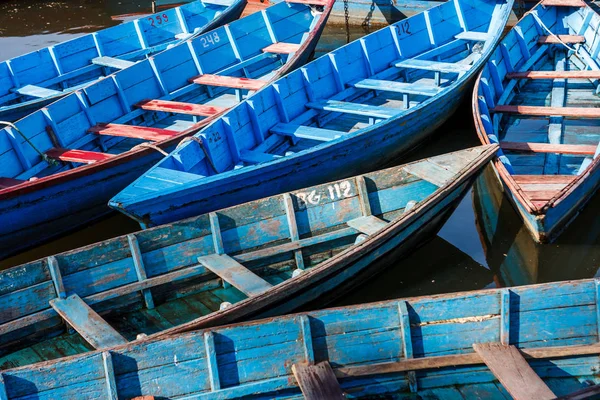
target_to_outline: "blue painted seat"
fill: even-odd
[[[359,115],[377,118],[391,118],[399,114],[401,112],[392,108],[347,102],[331,100],[326,101],[312,102],[307,103],[306,107],[319,110]]]
[[[328,141],[336,139],[342,136],[345,132],[331,130],[313,127],[294,124],[286,124],[280,123],[271,128],[270,132],[280,135],[287,136],[298,139],[306,139],[320,141]]]
[[[357,88],[376,90],[386,91],[427,96],[434,96],[443,90],[435,86],[428,86],[418,83],[410,83],[400,82],[369,79],[363,79],[351,84],[353,86]]]
[[[407,59],[394,64],[395,67],[400,68],[413,69],[424,70],[447,73],[455,73],[462,74],[470,70],[472,66],[463,64],[442,62],[438,61],[421,60],[413,59]]]

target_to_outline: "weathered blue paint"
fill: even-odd
[[[503,150],[499,154],[495,166],[509,197],[537,242],[552,242],[575,217],[596,191],[600,181],[600,138],[597,119],[553,116],[542,119],[521,115],[494,113],[494,107],[509,105],[545,107],[594,107],[600,104],[596,95],[597,81],[584,79],[511,79],[507,74],[512,72],[600,70],[599,49],[595,28],[600,22],[600,18],[590,7],[554,7],[541,4],[526,15],[501,43],[482,72],[477,82],[473,100],[474,115],[480,139],[485,143],[510,142],[545,143],[557,146],[551,152]],[[578,56],[574,56],[561,44],[539,44],[539,37],[557,35],[581,35],[586,42],[567,46],[577,49]],[[573,149],[586,146],[598,149],[588,154],[572,154]],[[568,149],[561,145],[576,145]]]
[[[17,122],[16,127],[29,139],[29,143],[13,128],[0,129],[0,259],[82,225],[109,212],[108,200],[164,156],[156,148],[171,150],[185,137],[195,132],[225,108],[237,103],[233,90],[190,83],[190,79],[204,73],[272,80],[305,63],[315,47],[326,21],[330,8],[315,13],[308,5],[281,2],[264,10],[194,38],[88,86]],[[213,106],[214,116],[208,118],[143,110],[135,105],[151,99],[193,102]],[[65,162],[54,165],[43,159],[38,152],[45,152],[55,147],[97,152],[115,156],[89,165]],[[164,128],[168,137],[154,140],[123,136],[107,134],[100,135],[89,129],[102,123],[123,124],[125,129],[133,127]],[[285,42],[298,46],[294,55],[266,53],[261,50],[276,42]],[[143,145],[147,141],[154,142],[154,146]]]
[[[164,335],[201,326],[212,326],[262,315],[276,315],[291,311],[317,299],[322,304],[363,282],[387,264],[378,260],[387,255],[402,257],[436,233],[496,151],[496,146],[484,146],[439,156],[405,165],[279,195],[120,237],[5,270],[0,273],[0,370],[87,351],[122,338],[133,341],[139,333]],[[83,336],[69,334],[57,312]],[[429,173],[433,166],[447,172],[443,178]],[[366,219],[372,222],[368,225],[354,223]]]
[[[181,42],[181,38],[195,34],[206,32],[238,18],[246,4],[245,0],[232,0],[231,1],[207,2],[195,1],[177,8],[166,10],[71,40],[8,60],[0,63],[0,120],[14,121],[25,116],[81,87],[139,60],[144,59]]]
[[[159,224],[323,181],[352,175],[378,166],[409,151],[420,144],[449,117],[459,104],[471,81],[499,39],[513,2],[481,0],[457,0],[442,5],[366,36],[318,59],[259,91],[253,98],[239,105],[196,135],[204,144],[206,152],[201,151],[198,143],[188,143],[171,154],[111,200],[110,206],[136,219],[145,226]],[[307,125],[315,133],[320,128],[328,129],[322,136],[331,136],[331,130],[339,131],[339,137],[325,142],[278,134],[283,126],[288,131]],[[441,89],[437,95],[424,97],[400,92],[394,82],[405,80],[416,86]],[[487,40],[476,45],[469,41],[454,37],[464,31],[488,32]],[[378,80],[381,88],[391,81],[391,91],[358,88],[353,84],[366,78]],[[243,157],[247,152],[262,153],[264,157],[253,157],[254,162],[244,162]],[[411,64],[409,68],[392,66],[400,62]],[[460,73],[451,72],[447,64],[458,64],[451,71],[460,70]]]
[[[249,396],[260,398],[303,398],[291,371],[294,364],[328,362],[347,398],[420,396],[427,399],[477,398],[505,399],[511,397],[473,350],[473,344],[495,342],[513,345],[530,355],[529,364],[556,396],[566,395],[600,382],[595,372],[599,368],[597,280],[576,281],[418,297],[309,312],[180,334],[157,340],[146,340],[88,354],[1,372],[6,400],[43,395],[49,398],[127,398],[146,395],[158,398],[219,399]]]

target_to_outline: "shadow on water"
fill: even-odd
[[[556,244],[543,246],[533,243],[519,217],[490,177],[492,170],[488,169],[472,191],[462,202],[436,237],[402,260],[392,260],[387,270],[336,303],[340,305],[408,296],[476,289],[497,285],[512,285],[590,277],[596,273],[600,258],[600,221],[596,218],[600,197],[596,197],[572,226],[561,236]],[[116,24],[110,15],[149,11],[148,0],[124,0],[104,1],[86,0],[72,1],[11,0],[0,2],[0,60],[69,39],[81,34]],[[85,228],[22,254],[0,262],[1,269],[138,230],[138,225],[124,216],[114,214],[109,217]],[[478,145],[471,116],[470,101],[468,95],[456,114],[438,129],[434,138],[403,160],[397,160],[396,164]],[[318,45],[316,57],[374,30],[368,27],[353,27],[348,32],[344,26],[328,26]]]

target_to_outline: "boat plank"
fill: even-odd
[[[536,183],[545,184],[567,184],[573,181],[577,177],[573,175],[513,175],[512,177],[517,183],[522,184],[538,184]]]
[[[523,152],[546,153],[575,154],[573,155],[594,155],[596,150],[597,146],[593,145],[558,144],[544,143],[518,142],[501,142],[500,146],[503,150]]]
[[[271,132],[280,135],[303,139],[322,141],[330,141],[342,136],[345,132],[333,130],[295,124],[287,124],[279,123],[269,130]]]
[[[471,67],[468,65],[455,63],[451,63],[438,61],[423,60],[411,59],[407,59],[394,64],[395,67],[400,68],[413,69],[424,70],[448,73],[463,73],[470,70]]]
[[[261,50],[266,53],[281,54],[289,54],[297,52],[301,46],[298,44],[293,43],[277,42],[266,47]]]
[[[497,113],[506,113],[522,115],[539,116],[562,116],[576,118],[600,118],[600,108],[570,107],[555,107],[533,106],[498,105],[490,111]]]
[[[122,336],[85,303],[78,295],[72,295],[63,299],[58,298],[50,301],[50,304],[57,313],[66,321],[89,343],[96,349],[121,345],[127,343],[127,340]]]
[[[353,219],[347,222],[348,226],[368,235],[373,235],[388,225],[384,220],[372,215],[364,216]]]
[[[103,56],[92,59],[92,63],[99,66],[108,67],[121,70],[129,67],[135,64],[135,62],[124,60],[117,58],[105,56]]]
[[[262,88],[268,82],[264,80],[246,78],[242,77],[235,77],[210,74],[204,74],[190,80],[191,82],[202,85],[225,87],[237,89],[258,90]]]
[[[585,7],[586,5],[584,1],[580,0],[543,0],[541,4],[545,6],[566,7]]]
[[[105,153],[73,149],[54,148],[49,150],[45,153],[49,158],[59,160],[65,162],[72,162],[88,164],[109,160],[111,158],[115,155]]]
[[[198,262],[221,278],[226,282],[230,284],[248,296],[254,296],[262,293],[268,290],[272,287],[269,283],[229,256],[224,254],[222,255],[213,254],[199,257]]]
[[[508,79],[547,79],[551,80],[556,79],[600,79],[600,70],[572,70],[568,71],[536,71],[514,72],[506,74]]]
[[[408,165],[404,168],[405,171],[422,179],[433,184],[441,187],[454,177],[454,174],[441,166],[435,163],[426,160]]]
[[[580,35],[553,35],[549,36],[540,36],[538,39],[538,44],[576,44],[585,43],[585,37]]]
[[[421,83],[410,83],[390,81],[386,80],[368,79],[362,79],[350,85],[357,88],[392,92],[428,96],[436,96],[442,89],[435,86],[427,86]]]
[[[307,107],[318,110],[335,112],[359,115],[377,118],[385,118],[383,119],[391,118],[402,112],[392,108],[347,102],[331,100],[327,100],[325,101],[320,101],[310,102],[306,104]]]
[[[87,131],[101,135],[125,137],[130,138],[146,140],[156,142],[169,139],[180,134],[178,131],[163,129],[149,127],[115,124],[98,124]]]
[[[34,85],[27,85],[22,87],[15,90],[16,93],[27,96],[38,98],[54,97],[62,94],[62,92],[55,90],[42,87]]]
[[[340,400],[345,398],[329,362],[324,361],[315,365],[311,365],[307,363],[297,363],[292,366],[292,371],[297,382],[300,387],[305,399],[310,400]]]
[[[205,116],[207,117],[219,114],[225,111],[225,107],[212,106],[212,105],[195,104],[163,100],[147,100],[137,104],[137,107],[143,110],[150,111],[158,111],[192,115],[199,116]]]
[[[553,399],[556,397],[540,377],[532,369],[516,347],[512,345],[503,345],[499,343],[480,343],[472,345],[477,353],[508,392],[517,400],[527,400],[534,399],[538,400],[547,399]]]

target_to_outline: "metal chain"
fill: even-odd
[[[346,43],[350,43],[350,37],[349,18],[349,0],[344,0],[344,16],[345,20],[346,36]]]

